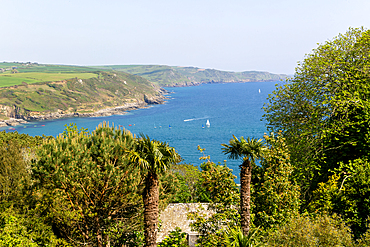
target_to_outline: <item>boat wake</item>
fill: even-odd
[[[184,122],[193,121],[198,120],[202,120],[207,118],[209,117],[204,117],[200,118],[196,118],[190,119],[185,119]]]

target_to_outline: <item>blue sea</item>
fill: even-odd
[[[149,108],[131,111],[124,115],[118,115],[106,117],[84,118],[74,118],[37,122],[16,126],[14,130],[5,129],[9,131],[16,131],[34,136],[39,135],[49,135],[56,136],[64,131],[66,125],[70,123],[76,123],[78,128],[84,127],[91,131],[95,129],[98,124],[106,121],[117,126],[121,125],[135,134],[143,133],[151,138],[166,142],[171,146],[175,148],[184,160],[184,163],[200,164],[201,153],[196,149],[198,145],[205,149],[205,154],[211,156],[211,160],[217,163],[227,161],[227,166],[233,169],[233,174],[238,176],[240,161],[230,160],[222,153],[221,144],[228,142],[234,134],[238,138],[242,136],[247,137],[262,138],[267,129],[261,118],[264,112],[262,108],[268,95],[275,89],[276,82],[250,82],[248,83],[211,84],[204,84],[199,86],[176,88],[166,88],[170,93],[166,104],[153,106]],[[208,119],[211,126],[205,126]]]

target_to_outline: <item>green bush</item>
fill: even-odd
[[[274,232],[268,235],[265,239],[267,246],[302,247],[313,247],[315,246],[326,247],[354,246],[351,232],[349,227],[347,227],[341,219],[335,215],[331,217],[326,215],[322,215],[315,218],[311,218],[307,216],[299,216],[293,219],[286,225],[280,227]]]
[[[170,232],[169,236],[164,239],[158,246],[159,247],[187,247],[186,237],[186,233],[182,232],[182,230],[178,227],[176,227],[175,230]]]
[[[227,247],[258,247],[262,245],[259,241],[257,233],[259,229],[255,228],[250,230],[248,235],[244,235],[243,232],[240,227],[236,228],[230,228],[226,231],[224,233],[225,243]]]

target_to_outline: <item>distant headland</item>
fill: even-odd
[[[13,63],[3,62],[0,66],[0,127],[12,126],[30,121],[36,121],[69,117],[81,117],[104,116],[116,114],[123,114],[127,111],[147,107],[153,104],[161,104],[165,101],[167,91],[161,87],[176,87],[191,86],[209,83],[225,83],[275,81],[285,79],[287,75],[256,71],[234,72],[221,71],[212,69],[204,69],[193,67],[186,67],[159,65],[117,65],[88,67],[84,66],[76,66],[12,62]]]

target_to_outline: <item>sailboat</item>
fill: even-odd
[[[206,125],[208,127],[210,127],[210,123],[208,119],[207,118]]]
[[[259,88],[259,93],[261,93],[261,90]]]

